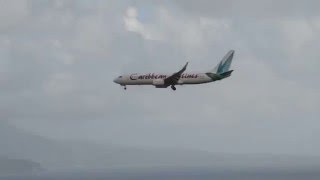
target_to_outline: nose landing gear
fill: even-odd
[[[127,91],[127,89],[126,85],[122,85],[125,91],[126,89]]]
[[[171,89],[175,91],[176,89],[177,88],[173,85],[172,84]]]

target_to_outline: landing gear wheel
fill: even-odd
[[[128,87],[124,86],[124,90],[127,90],[127,88]]]
[[[175,91],[176,89],[176,87],[172,85],[171,88],[171,89]]]

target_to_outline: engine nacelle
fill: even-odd
[[[179,79],[177,83],[179,85],[183,85],[184,84],[183,80]]]
[[[153,80],[153,85],[156,86],[161,86],[165,85],[165,83],[163,79],[157,79]]]

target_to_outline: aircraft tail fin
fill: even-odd
[[[208,72],[220,75],[227,74],[229,74],[227,73],[231,71],[229,70],[232,62],[233,57],[235,52],[234,50],[230,50],[223,58],[215,68]]]

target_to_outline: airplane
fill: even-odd
[[[124,87],[125,91],[127,89],[126,85],[152,85],[158,88],[166,88],[170,86],[172,90],[176,91],[176,85],[184,85],[201,84],[208,83],[224,79],[232,75],[233,70],[229,70],[230,68],[235,51],[231,49],[223,58],[216,67],[211,70],[205,72],[197,73],[185,73],[188,65],[188,61],[185,65],[181,70],[172,74],[150,73],[141,74],[135,73],[127,75],[122,75],[114,79],[113,82],[119,84]]]

